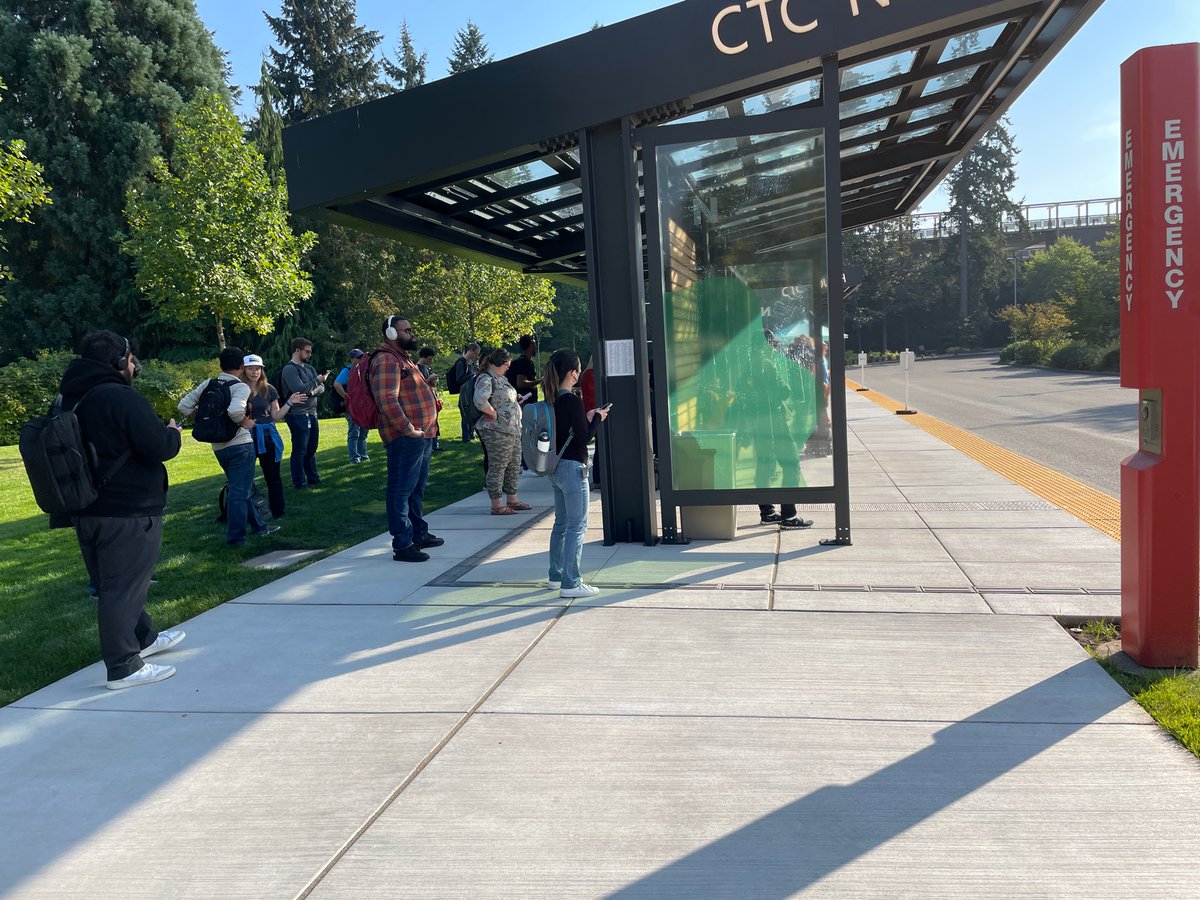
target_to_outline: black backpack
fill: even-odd
[[[131,451],[126,450],[100,476],[96,474],[97,463],[95,449],[83,436],[75,411],[101,385],[86,392],[71,411],[63,411],[61,394],[55,400],[47,414],[36,418],[22,426],[19,435],[19,450],[38,506],[53,517],[69,516],[83,511],[98,499],[99,491],[128,460]]]
[[[200,395],[195,413],[192,434],[196,440],[209,443],[225,443],[236,437],[241,425],[229,418],[228,411],[232,401],[231,383],[214,377],[208,383]]]
[[[482,377],[482,373],[477,373],[467,378],[465,382],[461,385],[460,392],[459,407],[462,419],[469,431],[473,431],[482,413],[475,405],[473,397],[478,379]]]
[[[453,395],[460,394],[462,386],[459,376],[459,366],[460,358],[446,371],[445,375],[444,382],[449,393]]]
[[[252,484],[250,500],[255,506],[261,519],[266,523],[273,518],[269,506],[268,498],[259,490],[257,481]],[[228,484],[226,483],[220,488],[217,499],[218,511],[216,522],[221,523],[227,522],[227,504]]]
[[[325,393],[329,398],[329,406],[331,411],[337,415],[344,415],[346,411],[346,406],[345,399],[337,390],[336,385],[336,381],[327,382],[327,388]]]

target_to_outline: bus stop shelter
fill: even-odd
[[[614,404],[600,452],[604,542],[682,541],[679,508],[786,502],[835,504],[837,542],[851,541],[844,378],[842,231],[905,214],[919,205],[1101,4],[1099,0],[687,0],[641,16],[284,130],[284,147],[291,208],[346,226],[589,288],[597,396]]]

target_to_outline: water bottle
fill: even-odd
[[[539,432],[537,439],[537,448],[540,453],[548,453],[550,450],[549,436],[547,431],[543,430]]]

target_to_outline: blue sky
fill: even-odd
[[[1116,197],[1119,189],[1119,65],[1137,50],[1152,45],[1200,41],[1200,3],[1195,0],[1108,0],[1009,111],[1019,148],[1017,197],[1031,203]],[[458,0],[454,3],[358,0],[359,22],[383,34],[383,48],[391,55],[398,40],[401,21],[406,19],[418,50],[429,53],[429,79],[443,78],[456,31],[470,19],[480,27],[496,59],[511,56],[584,32],[597,20],[606,25],[672,4],[658,0],[612,0],[591,4],[557,0]],[[235,0],[196,0],[197,9],[221,48],[229,53],[236,82],[244,86],[257,81],[260,60],[273,37],[258,4]],[[926,211],[940,209],[944,202],[937,192],[925,204]],[[273,0],[266,11],[277,15],[281,3]]]

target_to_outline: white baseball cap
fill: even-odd
[[[253,354],[244,356],[243,366],[256,366],[260,367],[264,366],[264,362],[260,356]]]

